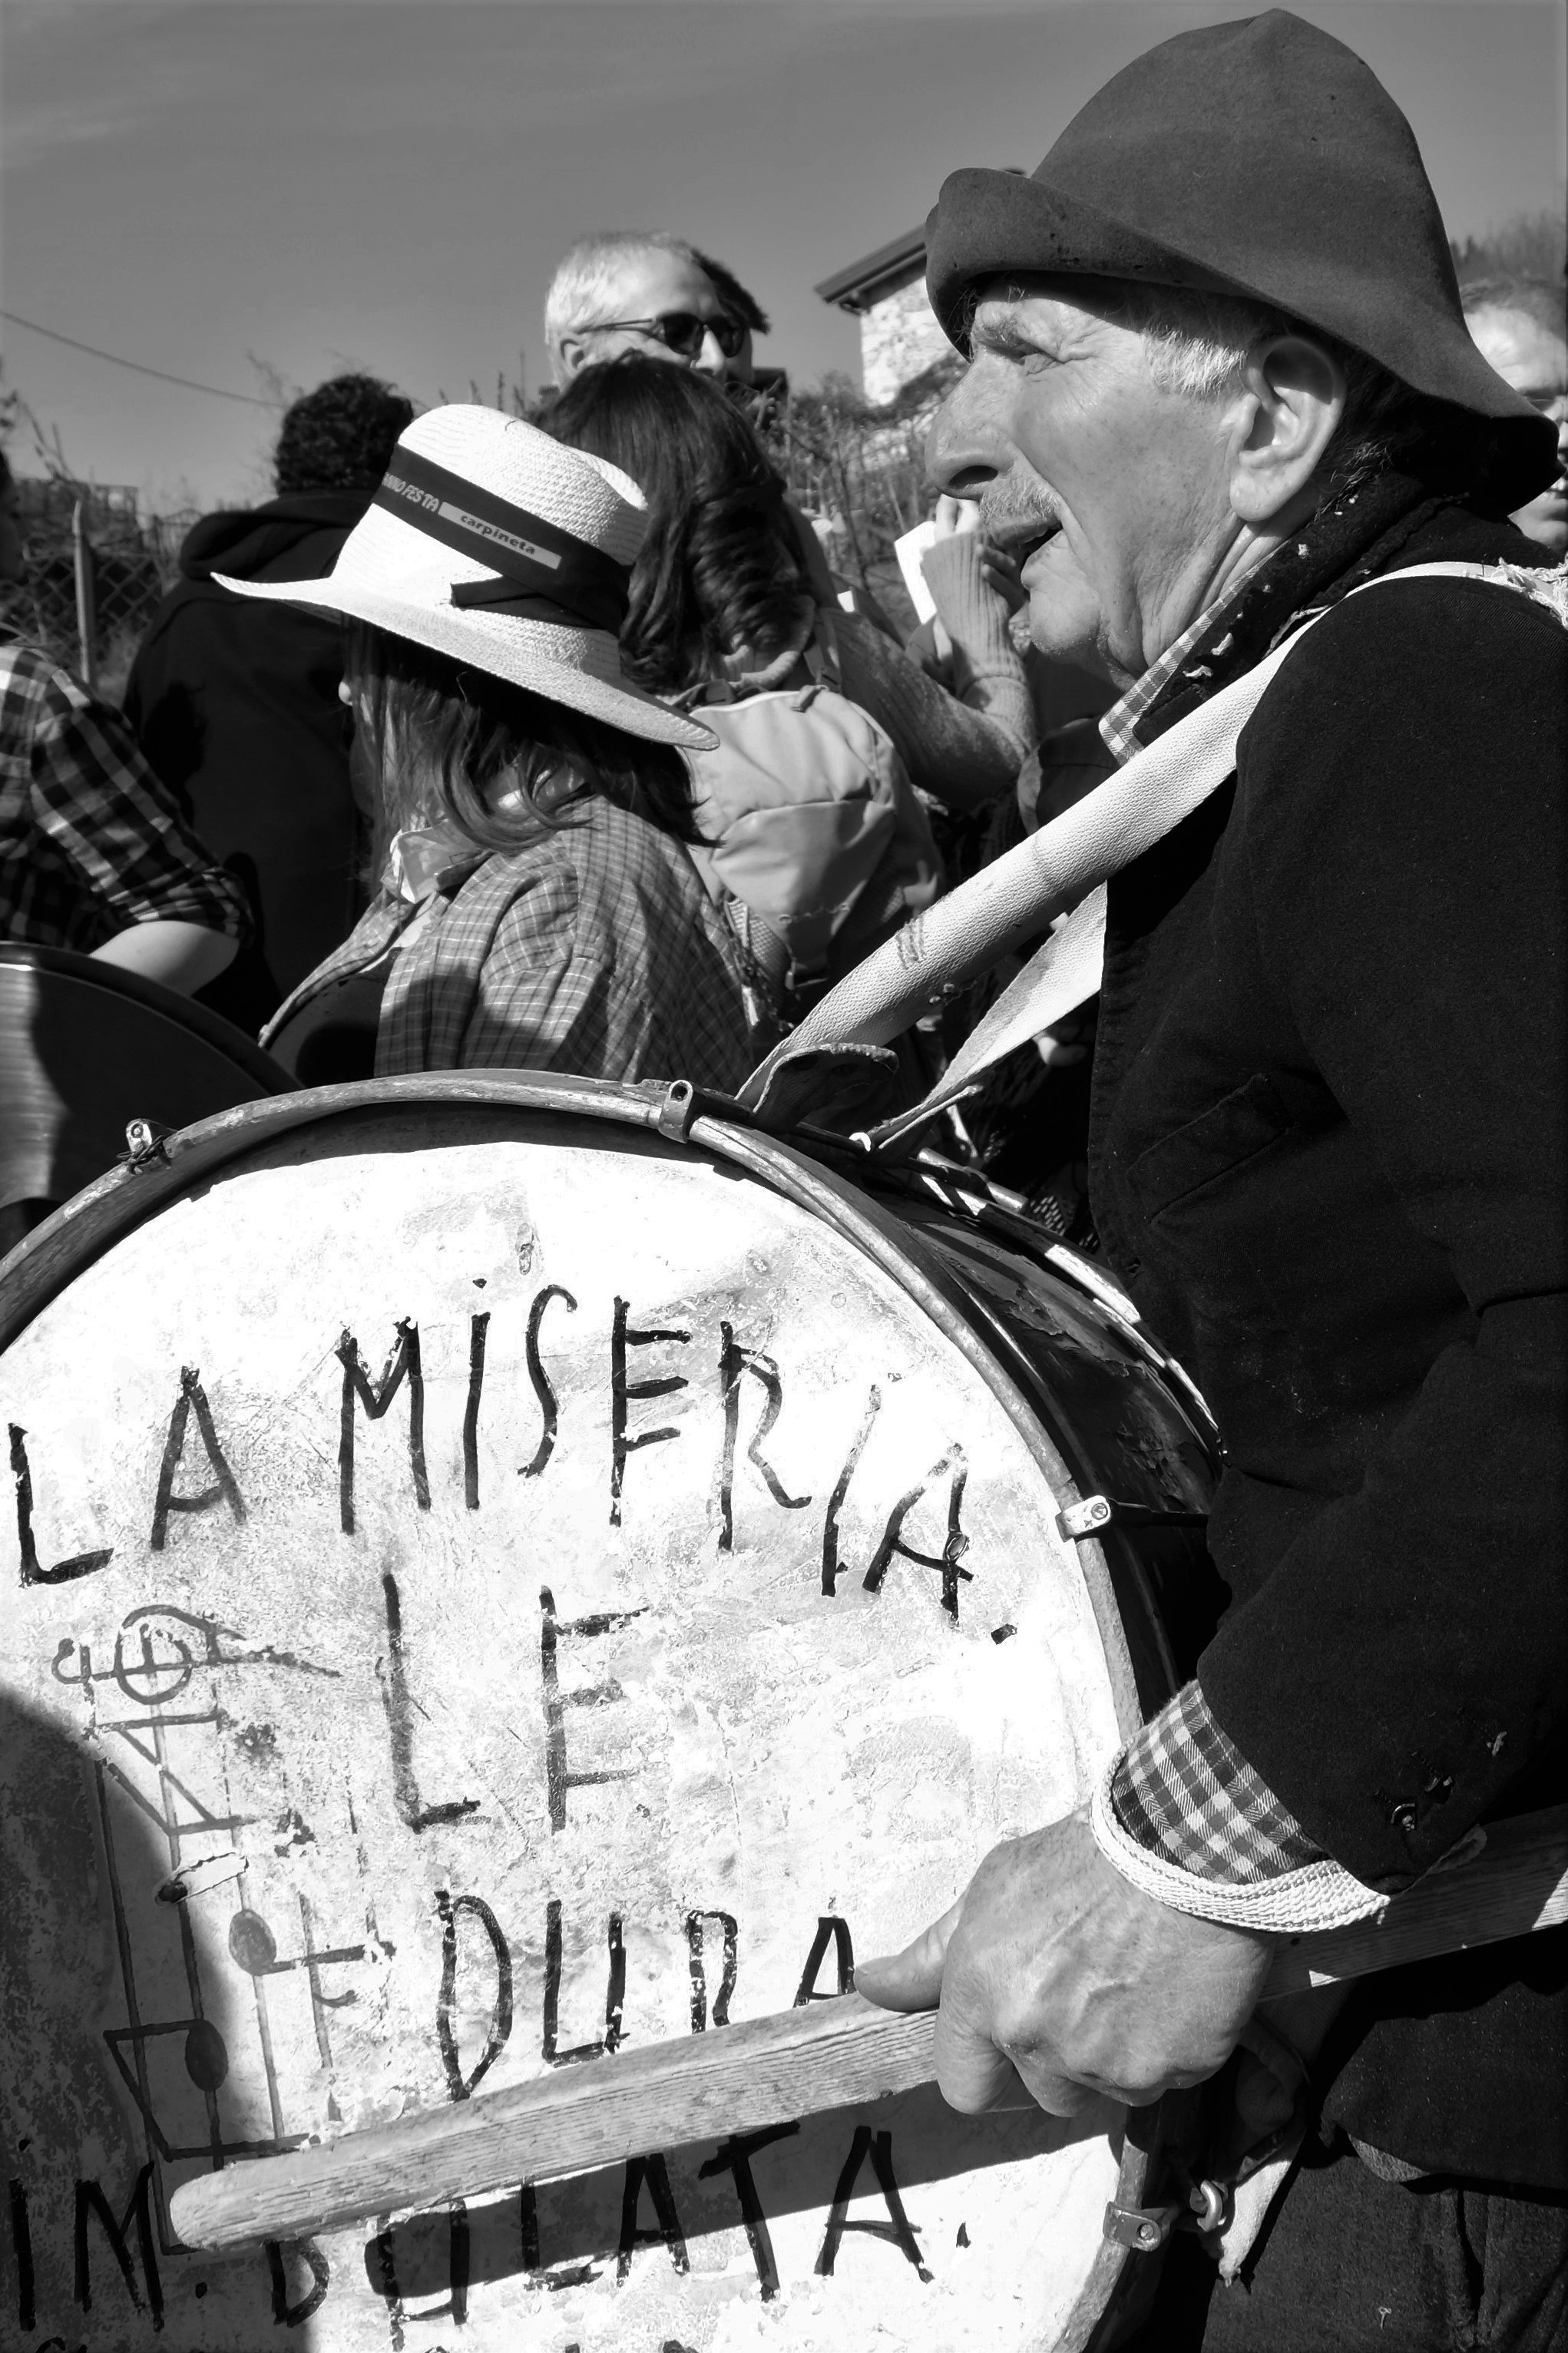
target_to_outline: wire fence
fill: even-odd
[[[0,618],[40,644],[109,702],[121,701],[134,655],[166,591],[177,580],[179,546],[197,517],[195,509],[148,513],[133,490],[82,482],[57,464],[47,475],[16,481],[27,561],[26,583],[0,592]],[[913,384],[891,408],[872,409],[847,378],[831,378],[811,392],[795,393],[781,376],[754,405],[753,419],[796,504],[817,522],[834,568],[874,598],[906,632],[915,621],[892,544],[928,512],[932,495],[924,477],[923,443],[942,388],[934,375]],[[521,393],[502,387],[496,404],[526,414]]]
[[[0,587],[0,619],[39,639],[62,664],[89,676],[100,693],[118,701],[135,651],[163,595],[178,575],[178,550],[197,512],[145,512],[133,491],[79,481],[55,434],[47,435],[18,396],[0,385],[0,442],[24,421],[31,426],[43,478],[16,480],[31,575],[24,587]],[[829,376],[812,389],[795,391],[782,370],[761,370],[752,416],[796,504],[816,521],[836,569],[875,598],[896,624],[907,630],[915,621],[893,552],[893,543],[928,513],[932,495],[924,472],[924,444],[936,407],[963,363],[952,353],[910,382],[889,406],[874,407],[847,376]],[[1562,216],[1548,211],[1516,215],[1486,236],[1450,246],[1461,280],[1523,274],[1558,284],[1563,270]],[[498,376],[493,402],[504,412],[534,418],[552,396],[548,390],[526,396],[519,379]],[[490,396],[470,380],[468,396],[478,404]]]
[[[2,617],[110,702],[119,702],[137,649],[165,592],[178,575],[178,550],[195,516],[194,510],[146,515],[132,490],[82,483],[62,476],[16,480],[19,513],[26,555],[26,580],[5,591]]]

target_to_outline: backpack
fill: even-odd
[[[942,882],[942,864],[926,812],[886,731],[841,691],[831,614],[820,609],[804,659],[813,677],[805,685],[732,697],[722,684],[705,689],[699,715],[720,740],[716,751],[683,753],[693,777],[695,818],[704,839],[690,848],[701,879],[737,934],[752,981],[770,1013],[793,1021],[838,977],[935,899]]]

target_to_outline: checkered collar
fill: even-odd
[[[1118,765],[1125,765],[1141,747],[1136,729],[1158,696],[1216,626],[1228,605],[1250,585],[1256,572],[1256,565],[1208,607],[1186,628],[1099,722],[1099,733]],[[1194,684],[1212,675],[1208,666],[1194,666],[1186,674]]]
[[[1204,611],[1100,722],[1100,733],[1118,765],[1124,765],[1143,744],[1260,659],[1294,619],[1310,607],[1331,602],[1389,567],[1407,542],[1444,504],[1422,485],[1393,470],[1348,491],[1307,525],[1300,539],[1287,540]]]

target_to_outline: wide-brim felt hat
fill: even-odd
[[[700,750],[714,746],[711,731],[663,703],[623,675],[617,633],[626,613],[630,568],[647,528],[647,504],[636,482],[605,459],[563,446],[525,422],[479,406],[448,405],[416,418],[399,438],[386,475],[328,575],[320,579],[257,582],[215,574],[219,585],[244,596],[333,611],[368,623],[646,740]]]
[[[1081,108],[1031,176],[986,169],[958,170],[946,179],[927,224],[928,295],[950,339],[964,348],[964,296],[978,283],[1010,273],[1085,275],[1253,297],[1368,355],[1412,389],[1498,423],[1489,482],[1511,509],[1546,485],[1556,473],[1555,430],[1485,362],[1466,328],[1444,223],[1410,125],[1364,62],[1341,42],[1284,10],[1176,35],[1133,60]]]

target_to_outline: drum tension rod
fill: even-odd
[[[1124,2207],[1112,2200],[1104,2211],[1103,2237],[1140,2253],[1152,2253],[1163,2246],[1184,2211],[1181,2206],[1173,2204],[1148,2207]]]
[[[1167,1526],[1206,1527],[1208,1514],[1197,1512],[1161,1508],[1115,1500],[1097,1493],[1068,1506],[1055,1516],[1058,1531],[1065,1539],[1077,1543],[1094,1536],[1111,1525],[1133,1527]]]
[[[1186,2201],[1146,2207],[1123,2206],[1113,2200],[1105,2207],[1103,2237],[1140,2253],[1154,2253],[1163,2246],[1177,2226],[1204,2233],[1226,2227],[1232,2210],[1230,2193],[1225,2185],[1206,2179],[1193,2188]]]
[[[125,1130],[127,1150],[121,1157],[121,1164],[134,1173],[142,1173],[154,1166],[168,1165],[169,1159],[165,1139],[174,1133],[173,1129],[151,1118],[140,1117],[130,1120]]]
[[[668,1084],[660,1106],[657,1122],[658,1132],[668,1140],[679,1143],[687,1141],[689,1128],[700,1109],[696,1092],[689,1081],[679,1080]]]

